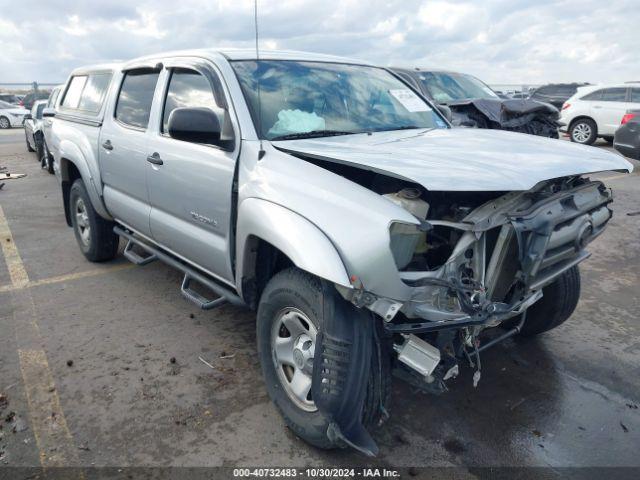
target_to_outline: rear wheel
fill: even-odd
[[[528,309],[525,323],[519,335],[527,337],[537,335],[555,328],[563,323],[572,315],[579,301],[581,285],[580,274],[578,267],[574,266],[563,274],[552,283],[543,288],[543,297]]]
[[[101,217],[95,212],[85,186],[81,179],[77,179],[71,187],[69,201],[72,225],[79,247],[87,259],[93,262],[100,262],[110,260],[116,256],[120,237],[113,232],[114,223]]]
[[[572,142],[587,145],[592,145],[595,141],[597,137],[597,126],[593,120],[586,118],[575,120],[571,125],[570,132],[570,138]]]
[[[291,268],[278,273],[270,280],[261,297],[257,318],[257,332],[258,350],[267,390],[272,400],[283,417],[287,426],[305,441],[320,448],[327,449],[344,446],[338,441],[330,439],[327,434],[330,421],[317,409],[312,396],[312,376],[316,338],[323,325],[323,302],[328,301],[324,297],[320,279],[296,268]],[[375,365],[369,376],[362,421],[365,427],[373,425],[379,421],[381,412],[380,404],[386,402],[389,391],[388,365],[385,361],[379,362],[377,351],[374,347],[373,361]]]

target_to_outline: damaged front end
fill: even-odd
[[[590,255],[584,250],[587,244],[602,233],[612,214],[609,206],[613,195],[602,183],[577,177],[543,182],[531,190],[523,192],[497,193],[487,201],[487,192],[420,195],[419,189],[406,189],[386,197],[409,211],[422,221],[417,225],[394,222],[390,227],[390,245],[402,282],[411,288],[410,300],[402,302],[378,297],[368,292],[355,290],[348,296],[355,305],[367,308],[382,317],[384,328],[397,354],[397,375],[426,391],[438,393],[446,390],[444,381],[458,374],[458,362],[463,359],[479,366],[480,351],[518,332],[524,323],[526,310],[543,296],[543,288]],[[508,322],[516,325],[504,334],[483,344],[479,335],[486,329]],[[480,380],[477,370],[474,383]]]
[[[528,99],[473,99],[453,102],[447,104],[452,113],[452,122],[454,126],[463,126],[487,129],[497,129],[529,134],[552,138],[559,138],[558,128],[563,125],[559,122],[559,111],[552,105]]]

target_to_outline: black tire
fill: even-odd
[[[557,327],[567,320],[573,313],[579,301],[581,286],[580,273],[578,267],[574,266],[559,277],[554,282],[543,288],[543,297],[528,309],[525,323],[520,333],[521,336],[528,337],[537,335]]]
[[[41,167],[47,170],[47,173],[54,174],[53,159],[49,151],[45,141],[42,138],[40,145],[40,150],[39,152]]]
[[[4,116],[0,116],[0,129],[9,129],[11,128],[11,124],[8,118]]]
[[[323,449],[331,449],[345,447],[340,441],[330,440],[327,435],[329,420],[319,411],[305,411],[291,399],[277,373],[271,345],[271,336],[274,325],[278,318],[278,313],[288,308],[294,308],[303,312],[319,332],[322,328],[323,296],[322,280],[296,268],[289,268],[278,273],[268,283],[260,299],[257,317],[257,335],[258,351],[267,391],[288,427],[297,435],[310,444]],[[380,424],[381,413],[380,404],[385,404],[388,398],[390,389],[389,356],[383,352],[383,361],[378,362],[378,350],[374,347],[373,364],[368,382],[362,421],[365,428]]]
[[[572,122],[569,130],[570,140],[575,143],[586,145],[591,145],[597,140],[597,126],[595,122],[588,118],[581,118]],[[588,130],[589,134],[585,136],[580,134],[581,130],[584,132]]]
[[[72,225],[79,247],[87,259],[92,262],[101,262],[113,259],[117,253],[119,241],[119,236],[113,232],[114,223],[101,217],[95,212],[85,186],[81,179],[77,179],[71,187],[69,197],[69,205]],[[84,228],[79,222],[79,215],[85,217],[81,220],[86,225]],[[89,227],[88,235],[85,234],[87,226]]]
[[[28,138],[26,130],[25,131],[25,140],[28,152],[34,152],[35,150],[30,144],[28,140]]]

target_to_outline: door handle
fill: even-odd
[[[106,150],[110,151],[114,148],[110,140],[106,140],[106,141],[102,143],[102,147]]]
[[[159,153],[155,152],[147,157],[147,161],[155,165],[163,165],[163,161],[160,157]]]

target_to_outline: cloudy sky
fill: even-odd
[[[556,81],[614,82],[640,79],[640,8],[637,0],[486,0],[482,1],[354,0],[259,0],[261,47],[312,51],[355,57],[386,65],[442,67],[472,73],[491,84],[525,83],[532,84]],[[85,64],[125,59],[165,50],[205,47],[245,47],[253,45],[253,0],[155,0],[151,1],[119,0],[0,0],[0,82],[63,81],[72,68]]]

